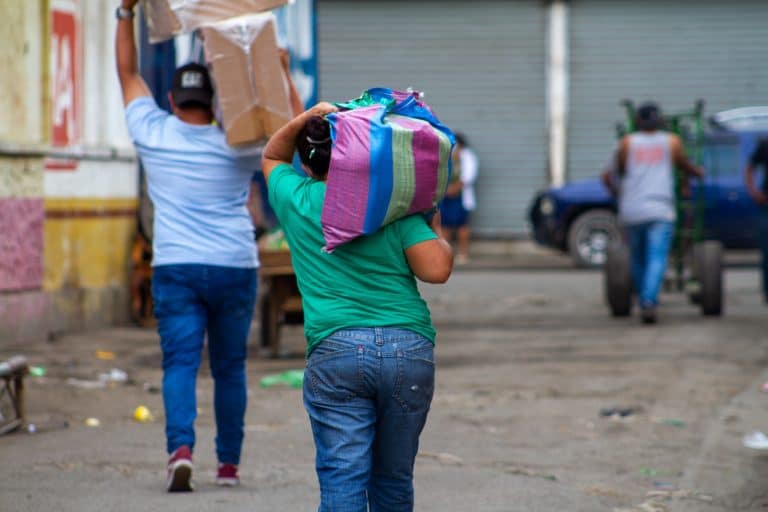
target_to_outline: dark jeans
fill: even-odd
[[[167,447],[169,454],[184,444],[194,448],[195,439],[194,424],[196,416],[196,381],[205,336],[207,332],[210,370],[215,383],[214,402],[217,430],[216,449],[219,462],[238,464],[240,459],[247,394],[245,369],[246,347],[256,296],[257,270],[193,264],[156,266],[153,272],[152,290],[163,357],[163,398],[165,407]]]
[[[420,434],[425,424],[434,389],[433,344],[424,337],[410,331],[393,328],[344,329],[323,340],[313,351],[308,359],[304,384],[304,403],[310,418],[316,449],[316,466],[321,492],[320,512],[412,512],[414,504],[413,470]]]

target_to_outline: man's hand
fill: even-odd
[[[704,178],[706,173],[705,169],[701,166],[693,165],[695,171],[697,171],[693,174],[700,179]]]
[[[320,116],[322,117],[330,113],[337,112],[338,108],[332,104],[328,102],[320,102],[312,107],[306,111],[306,116]]]
[[[284,48],[279,48],[278,51],[282,68],[286,72],[290,72],[290,54],[288,50]]]
[[[290,54],[288,50],[283,48],[278,49],[280,61],[289,89],[289,99],[291,106],[293,116],[297,116],[304,111],[304,105],[301,99],[301,97],[293,81],[290,71]]]
[[[139,0],[122,0],[121,3],[121,7],[125,9],[133,10],[133,8],[137,5]]]
[[[763,191],[755,190],[749,193],[755,203],[761,206],[768,205],[768,196]]]

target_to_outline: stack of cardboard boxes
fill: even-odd
[[[268,11],[286,4],[289,0],[144,0],[151,42],[160,42],[176,35],[200,29],[204,39],[205,53],[214,83],[223,125],[229,144],[233,146],[263,142],[292,118],[289,96],[289,88],[283,72],[277,43],[274,16]]]

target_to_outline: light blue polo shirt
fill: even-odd
[[[252,221],[246,206],[251,177],[260,164],[258,154],[243,155],[227,145],[223,131],[214,125],[194,125],[183,122],[159,108],[152,97],[146,96],[133,100],[126,108],[127,127],[146,172],[149,194],[154,205],[153,266],[175,264],[203,264],[251,269],[259,266]]]

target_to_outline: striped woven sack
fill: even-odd
[[[444,195],[451,173],[451,153],[455,140],[453,133],[439,121],[428,106],[419,100],[419,94],[375,87],[366,91],[360,98],[339,105],[343,110],[326,116],[331,126],[332,150],[321,221],[326,244],[324,249],[330,252],[338,246],[362,235],[374,233],[383,226],[408,215],[433,211]]]

